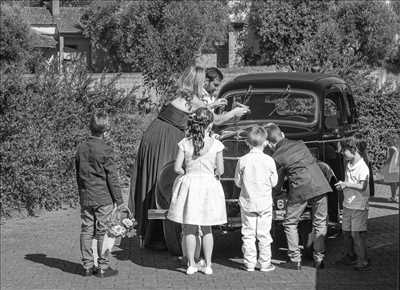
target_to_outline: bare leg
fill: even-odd
[[[201,250],[201,238],[199,234],[197,234],[195,235],[196,241],[196,246],[194,256],[195,261],[197,262],[200,260]],[[186,249],[186,244],[185,239],[183,233],[182,234],[182,240],[181,242],[183,263],[186,264],[188,263],[186,255],[187,250]]]
[[[196,233],[197,229],[196,226],[192,225],[183,225],[184,233],[184,243],[181,244],[186,247],[185,248],[185,252],[184,254],[188,261],[188,266],[195,267],[194,254],[195,254],[196,242]]]
[[[367,262],[366,251],[365,235],[361,232],[356,231],[352,231],[351,234],[353,239],[354,245],[354,249],[356,253],[357,257],[357,261],[358,265],[362,265],[366,263]]]
[[[364,232],[360,232],[361,242],[362,248],[364,251],[364,255],[366,263],[368,261],[367,248],[367,233],[365,230]]]
[[[203,250],[205,258],[206,266],[207,267],[211,267],[211,262],[213,249],[214,243],[213,236],[212,232],[211,227],[207,226],[201,228],[203,233],[203,239],[202,237],[203,245]]]
[[[194,256],[197,263],[200,259],[201,251],[201,241],[202,239],[199,233],[197,233],[196,236],[196,243],[195,254]]]
[[[347,255],[353,257],[355,256],[354,249],[353,241],[352,236],[350,231],[343,231],[344,246],[345,250],[345,255]]]

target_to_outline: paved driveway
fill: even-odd
[[[80,223],[78,210],[68,210],[55,212],[36,218],[7,221],[1,228],[1,289],[281,289],[397,289],[399,249],[398,205],[385,201],[390,194],[385,186],[377,186],[377,197],[373,198],[370,205],[368,246],[373,268],[368,272],[355,272],[351,268],[335,266],[334,262],[341,254],[342,238],[328,239],[327,265],[325,269],[317,271],[311,267],[311,262],[307,262],[301,271],[290,270],[279,267],[272,273],[248,272],[241,270],[240,234],[236,232],[216,236],[216,243],[214,259],[214,275],[208,276],[197,274],[190,276],[185,275],[178,259],[165,252],[155,252],[138,248],[137,241],[132,240],[114,248],[112,264],[120,271],[119,276],[103,279],[93,277],[85,278],[76,274],[80,266],[79,247],[79,235]],[[282,253],[273,259],[277,264],[286,257]]]

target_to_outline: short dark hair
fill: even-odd
[[[271,140],[271,136],[272,136],[274,132],[279,131],[277,132],[281,132],[281,130],[279,126],[274,123],[268,123],[265,127],[265,129],[267,133],[267,137],[269,141],[273,141]]]
[[[210,68],[206,68],[206,73],[205,71],[206,77],[208,80],[213,81],[217,78],[219,78],[221,82],[223,79],[223,75],[221,71],[218,68],[214,67],[208,67]]]
[[[248,135],[247,142],[252,146],[259,146],[263,144],[266,140],[267,138],[267,134],[264,128],[260,126],[256,126],[252,128]]]
[[[366,143],[361,137],[356,135],[348,139],[341,142],[342,152],[347,149],[348,150],[352,153],[354,154],[357,152],[362,156],[364,157],[364,155],[366,152]]]
[[[93,113],[91,118],[89,127],[92,134],[92,135],[96,136],[100,136],[110,128],[109,116],[108,115],[105,111],[101,110],[100,110]]]

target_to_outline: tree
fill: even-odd
[[[311,40],[312,36],[317,30],[319,25],[325,17],[321,11],[326,9],[326,4],[315,1],[271,1],[253,1],[250,9],[249,22],[246,28],[240,37],[243,49],[241,51],[243,57],[246,64],[257,65],[261,65],[280,64],[292,66],[296,56],[300,53],[303,45]],[[256,38],[255,45],[247,46],[248,41],[247,36],[247,32]]]
[[[167,86],[171,84],[171,76],[183,70],[193,59],[196,52],[203,48],[212,46],[214,41],[224,39],[227,31],[228,14],[224,1],[179,1],[158,0],[150,1],[113,2],[105,5],[98,1],[84,15],[81,22],[84,30],[84,34],[90,38],[95,47],[105,50],[112,61],[111,67],[116,71],[127,70],[140,71],[144,73],[146,82],[149,86],[158,88]]]
[[[389,54],[395,33],[399,30],[398,15],[390,7],[379,1],[301,1],[293,0],[284,2],[271,0],[269,1],[254,1],[251,9],[247,28],[241,36],[243,46],[241,53],[246,64],[271,64],[286,65],[295,70],[311,71],[316,70],[321,71],[344,71],[350,67],[361,63],[374,66],[382,65],[385,58]],[[256,39],[256,45],[248,46],[248,34],[254,35]]]
[[[0,22],[1,27],[0,40],[0,62],[1,66],[15,64],[24,65],[28,59],[32,50],[31,41],[33,37],[28,23],[25,20],[18,6],[6,3],[1,3]]]

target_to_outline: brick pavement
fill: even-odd
[[[120,272],[119,276],[105,279],[85,278],[76,274],[80,266],[79,247],[79,233],[80,223],[78,210],[68,210],[49,213],[42,217],[7,221],[1,228],[1,289],[281,289],[397,289],[399,248],[398,205],[385,201],[389,194],[385,186],[377,186],[377,197],[371,201],[369,224],[369,238],[368,243],[372,266],[371,271],[358,273],[347,267],[338,267],[333,263],[341,254],[341,237],[334,239],[328,239],[327,246],[328,250],[325,270],[316,271],[309,261],[300,272],[278,267],[273,273],[264,273],[258,272],[248,273],[239,269],[241,265],[240,240],[240,232],[235,232],[216,236],[216,243],[214,259],[214,275],[210,276],[199,274],[189,277],[185,275],[178,259],[165,252],[155,252],[138,248],[137,242],[123,243],[114,249],[112,262]],[[283,259],[285,255],[279,255],[276,259]]]

